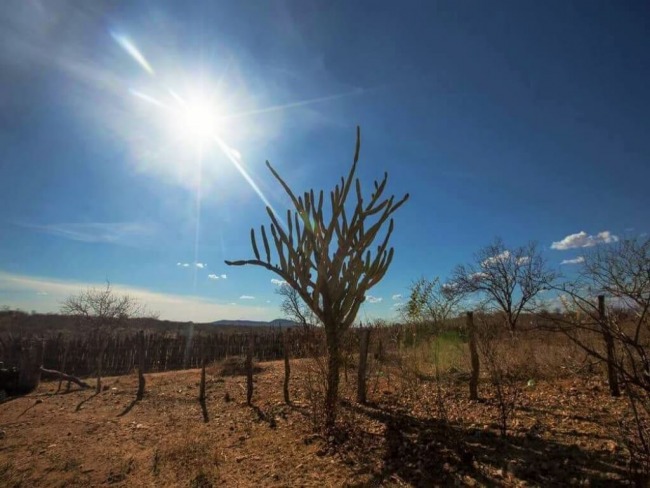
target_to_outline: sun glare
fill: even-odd
[[[178,132],[184,140],[194,143],[205,143],[213,139],[217,132],[217,117],[215,113],[208,104],[193,103],[184,107],[179,111],[178,116],[174,122],[177,127]]]

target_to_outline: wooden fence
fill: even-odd
[[[120,375],[130,373],[137,365],[137,334],[120,335],[96,333],[84,336],[58,336],[50,338],[41,338],[16,334],[0,337],[0,361],[7,367],[15,366],[20,367],[25,355],[37,342],[42,349],[42,365],[48,369],[64,370],[68,373],[80,377],[94,375],[96,368],[98,355],[102,356],[102,375]],[[158,372],[201,367],[203,361],[212,362],[232,356],[242,356],[246,354],[249,336],[253,336],[255,358],[259,361],[279,360],[284,357],[283,330],[274,329],[244,333],[180,334],[168,334],[153,333],[145,334],[145,372]],[[309,354],[313,344],[322,341],[322,331],[295,328],[289,332],[287,343],[292,357],[303,357]]]

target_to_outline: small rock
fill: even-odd
[[[43,400],[41,399],[36,399],[35,404],[39,404],[43,402]]]
[[[4,430],[0,430],[0,440],[5,438],[6,436],[6,432]]]

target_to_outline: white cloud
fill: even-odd
[[[219,279],[223,280],[227,279],[227,275],[225,274],[218,275],[213,273],[212,273],[208,275],[208,278],[212,280],[219,280]]]
[[[392,296],[392,300],[396,301],[401,299],[402,298],[402,294],[395,294],[393,295]]]
[[[445,292],[452,292],[457,290],[459,285],[458,284],[458,283],[453,282],[449,282],[447,283],[443,283],[441,286],[442,291]],[[477,274],[485,276],[485,274],[483,273],[479,273]]]
[[[207,263],[202,263],[198,262],[194,264],[196,265],[195,266],[200,269],[202,269],[206,267],[207,265]]]
[[[607,244],[616,242],[619,240],[618,236],[614,235],[609,231],[602,231],[595,235],[589,235],[584,231],[582,231],[577,233],[568,235],[561,240],[552,243],[551,249],[560,250],[565,250],[575,248],[581,248],[592,247],[599,244]]]
[[[391,308],[396,309],[397,309],[404,304],[401,302],[398,302],[394,303],[391,307]]]
[[[572,259],[567,259],[563,260],[560,264],[562,265],[569,264],[580,264],[584,262],[585,261],[584,257],[580,256],[579,257]]]
[[[146,289],[111,283],[112,289],[119,294],[128,294],[153,311],[158,312],[163,320],[206,322],[223,319],[271,320],[278,313],[271,307],[235,305],[235,307],[213,301],[212,299],[198,296],[161,293]],[[104,288],[106,282],[75,282],[7,273],[0,271],[0,296],[2,296],[2,305],[28,310],[35,310],[41,313],[55,313],[59,311],[62,302],[68,297],[91,287]]]
[[[478,272],[470,275],[469,278],[474,281],[479,281],[482,279],[487,277],[488,276],[486,273],[482,272]]]
[[[284,280],[281,280],[273,278],[273,279],[270,280],[273,285],[278,286],[284,286],[289,284]]]
[[[247,295],[243,295],[238,298],[241,300],[253,300],[256,298],[253,296]]]
[[[528,256],[524,256],[522,257],[517,259],[517,264],[519,265],[523,265],[528,263],[529,261],[530,263],[530,257]]]
[[[373,304],[381,302],[384,299],[381,297],[377,297],[370,295],[366,295],[365,298],[368,303]]]
[[[495,256],[491,257],[488,258],[481,263],[481,267],[486,267],[494,264],[498,262],[502,262],[507,260],[509,259],[511,254],[510,251],[506,250],[501,253]]]
[[[183,263],[182,266],[185,267],[189,267],[189,263]]]

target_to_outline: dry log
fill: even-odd
[[[57,379],[70,381],[85,389],[87,388],[91,388],[91,386],[78,378],[74,376],[69,375],[59,371],[55,370],[46,369],[40,366],[40,371],[42,376],[44,377],[48,376]]]

